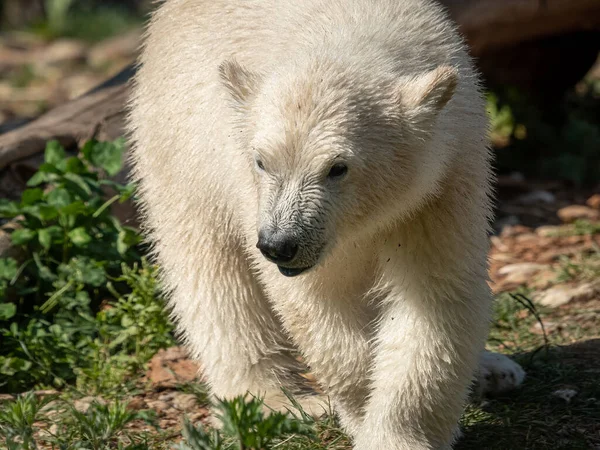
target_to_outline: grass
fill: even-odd
[[[174,345],[172,327],[163,311],[154,267],[144,260],[145,249],[137,232],[122,225],[110,213],[110,204],[134,196],[133,186],[120,186],[106,180],[121,168],[122,142],[104,143],[91,141],[76,155],[70,155],[56,143],[49,143],[44,163],[19,202],[0,202],[0,215],[13,222],[12,241],[21,251],[19,257],[0,259],[0,329],[4,339],[0,352],[0,389],[5,392],[26,392],[0,403],[0,442],[8,449],[162,449],[199,450],[238,449],[351,450],[350,442],[332,414],[316,421],[306,416],[298,406],[286,414],[263,415],[260,399],[244,398],[216,402],[214,407],[224,425],[220,431],[187,419],[181,431],[162,427],[154,410],[131,410],[128,402],[147,388],[139,382],[146,363],[158,349]],[[527,371],[525,385],[516,392],[468,406],[462,420],[464,434],[456,449],[592,449],[600,446],[600,388],[596,380],[600,367],[600,341],[598,337],[598,300],[553,310],[533,307],[525,298],[530,292],[523,290],[498,296],[495,306],[495,321],[490,334],[489,349],[514,355]],[[588,280],[597,277],[598,252],[563,261],[558,280]],[[197,383],[178,385],[176,390],[194,395],[199,404],[208,405],[207,387]],[[593,234],[599,231],[592,223],[575,224],[575,234]],[[92,395],[98,400],[86,409],[76,408],[81,398]],[[34,388],[59,389],[55,396],[33,394]],[[567,388],[576,394],[568,402],[558,394]],[[112,197],[104,195],[106,187],[112,189]],[[543,335],[540,320],[545,326],[548,336]],[[578,342],[588,338],[586,346]]]

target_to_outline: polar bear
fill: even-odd
[[[482,353],[490,319],[491,295],[486,280],[492,178],[487,140],[488,124],[477,75],[460,36],[440,6],[431,0],[166,0],[151,19],[133,90],[129,123],[133,145],[132,160],[145,222],[182,337],[201,364],[214,396],[230,397],[250,392],[265,397],[271,406],[282,400],[281,387],[301,395],[311,390],[302,374],[309,367],[336,409],[357,450],[410,450],[451,448],[468,390],[481,359],[485,376],[501,380],[488,386],[514,387],[523,379],[520,367],[505,357]]]

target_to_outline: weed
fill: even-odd
[[[242,397],[238,397],[231,400],[219,400],[216,405],[216,416],[222,423],[222,430],[209,430],[201,426],[197,427],[192,426],[189,421],[185,421],[183,435],[187,443],[177,447],[181,450],[212,450],[231,449],[242,450],[275,448],[277,443],[291,435],[314,437],[314,422],[305,414],[301,414],[301,419],[289,413],[271,412],[266,418],[263,412],[263,400],[253,397],[249,399]]]
[[[141,259],[140,235],[133,229],[122,225],[110,212],[110,205],[116,201],[125,201],[133,195],[133,186],[114,183],[103,175],[115,175],[122,166],[123,140],[110,143],[91,141],[85,144],[78,156],[69,156],[57,142],[49,142],[45,152],[45,162],[31,179],[19,202],[0,201],[0,217],[11,219],[17,224],[11,235],[12,243],[23,250],[24,260],[0,259],[0,291],[4,300],[0,301],[0,331],[4,339],[0,355],[0,388],[10,391],[22,391],[34,385],[60,385],[78,378],[84,386],[105,389],[142,364],[157,350],[172,343],[171,326],[162,310],[162,302],[158,299],[154,268]],[[108,187],[117,193],[107,201],[104,192]]]
[[[8,449],[19,449],[23,450],[36,449],[37,445],[34,438],[34,433],[39,428],[35,425],[43,421],[40,412],[54,397],[50,396],[39,398],[30,391],[0,408],[0,436],[4,439]]]

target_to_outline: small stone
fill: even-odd
[[[559,226],[548,225],[544,225],[536,228],[535,231],[536,234],[541,237],[553,237],[560,233],[560,232],[566,228]]]
[[[491,242],[494,247],[501,252],[507,252],[509,251],[509,247],[503,243],[501,239],[497,236],[491,236],[490,239]]]
[[[501,237],[505,238],[506,237],[514,237],[520,235],[526,234],[530,234],[532,229],[525,226],[516,224],[514,225],[509,225],[504,227],[501,234]]]
[[[82,413],[86,413],[89,409],[92,403],[97,403],[101,405],[106,405],[106,401],[100,397],[94,396],[88,396],[74,401],[74,408],[78,411]]]
[[[171,402],[175,397],[177,393],[176,391],[169,391],[162,393],[158,396],[158,400],[164,401],[167,402]]]
[[[541,322],[535,322],[533,326],[530,329],[531,332],[535,334],[541,335],[545,332],[546,334],[550,334],[557,330],[561,329],[561,325],[559,323],[552,321],[543,321]],[[543,330],[542,328],[542,324],[543,322]]]
[[[539,304],[550,307],[558,307],[574,301],[583,301],[591,299],[600,292],[600,282],[593,283],[585,283],[578,286],[555,286],[534,296],[534,298]]]
[[[150,400],[146,402],[149,408],[159,413],[165,413],[168,409],[172,408],[170,404],[164,401],[160,400]]]
[[[140,397],[133,397],[129,402],[127,406],[130,409],[136,411],[146,408],[146,402],[144,398]]]
[[[497,271],[498,275],[505,277],[504,282],[507,283],[524,284],[531,280],[531,277],[543,270],[547,269],[548,265],[533,263],[516,263],[504,266]]]
[[[14,400],[14,396],[10,394],[0,394],[0,402],[10,401]]]
[[[192,381],[198,378],[199,368],[198,364],[190,359],[184,349],[180,347],[173,347],[166,350],[159,351],[151,360],[149,364],[149,369],[146,375],[153,385],[164,387],[174,387],[178,384],[184,382]]]
[[[192,410],[197,407],[197,401],[196,396],[192,394],[182,393],[178,393],[173,400],[173,406],[179,410],[184,411],[188,411]]]
[[[570,403],[570,402],[578,393],[579,392],[573,389],[559,389],[555,391],[551,394],[553,395],[564,400],[566,403]]]
[[[565,223],[570,223],[580,219],[589,220],[595,220],[600,219],[600,211],[591,208],[587,206],[579,205],[571,205],[560,209],[557,213],[558,217]]]
[[[600,194],[594,194],[585,202],[588,206],[597,210],[600,210]]]
[[[49,396],[58,395],[58,391],[54,390],[38,390],[33,393],[37,396],[46,397],[44,396]]]

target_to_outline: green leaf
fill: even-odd
[[[54,207],[42,204],[37,205],[32,205],[23,207],[22,210],[23,213],[34,217],[42,221],[48,221],[53,219],[58,216],[58,210]]]
[[[43,190],[39,188],[33,189],[26,189],[22,194],[21,201],[21,205],[25,206],[27,205],[31,205],[37,202],[42,199],[43,195]]]
[[[87,245],[93,238],[89,235],[84,227],[78,227],[69,232],[68,235],[72,242],[77,246],[81,247]]]
[[[64,171],[66,172],[70,172],[80,174],[86,171],[86,168],[82,161],[77,157],[74,156],[69,158],[65,160],[65,166]]]
[[[18,268],[18,265],[16,260],[12,258],[2,258],[0,261],[0,279],[8,280],[12,280],[16,276]]]
[[[13,303],[0,303],[0,320],[4,320],[5,321],[10,319],[16,315],[16,305]]]
[[[37,233],[35,230],[24,228],[26,229],[19,229],[14,231],[11,235],[11,239],[13,244],[18,245],[22,245],[32,240],[36,237]]]
[[[46,199],[49,204],[56,207],[60,208],[69,205],[72,201],[72,197],[68,190],[63,188],[55,188],[47,194]]]
[[[56,280],[57,276],[48,266],[44,264],[38,252],[34,252],[32,255],[39,273],[37,274],[40,278],[47,281],[51,281]]]
[[[20,209],[17,203],[8,201],[4,199],[0,199],[0,217],[9,218],[13,218],[21,213]]]
[[[62,236],[62,229],[58,226],[53,226],[38,230],[38,239],[41,245],[47,250],[51,247],[53,241]]]
[[[15,357],[9,357],[5,358],[0,356],[0,373],[8,376],[12,376],[19,372],[25,372],[29,370],[32,366],[32,362],[19,358]]]
[[[66,173],[64,176],[65,179],[72,182],[73,183],[83,191],[88,196],[89,196],[93,193],[92,192],[89,186],[86,182],[84,178],[77,174],[73,173]]]
[[[84,257],[79,258],[74,258],[67,264],[63,264],[59,267],[59,271],[64,275],[74,278],[78,282],[87,284],[98,287],[106,283],[106,276],[105,271],[98,262]]]
[[[47,205],[40,205],[39,212],[39,218],[44,221],[49,221],[55,219],[58,215],[58,211],[55,207]]]
[[[65,215],[78,215],[84,213],[87,209],[87,208],[84,202],[80,200],[78,200],[59,209],[60,214]]]
[[[122,255],[127,252],[129,248],[139,243],[141,238],[136,231],[130,228],[123,227],[119,232],[117,243],[117,248],[118,252]]]
[[[67,157],[64,149],[58,141],[54,140],[48,142],[46,146],[45,153],[45,162],[49,164],[55,165]]]
[[[87,160],[93,165],[103,169],[111,176],[116,175],[121,169],[123,165],[123,155],[125,144],[125,142],[122,138],[113,142],[104,142],[90,141],[85,144],[82,151]]]
[[[27,185],[27,186],[34,187],[32,186],[37,186],[46,182],[50,181],[49,173],[38,171],[28,180]]]

